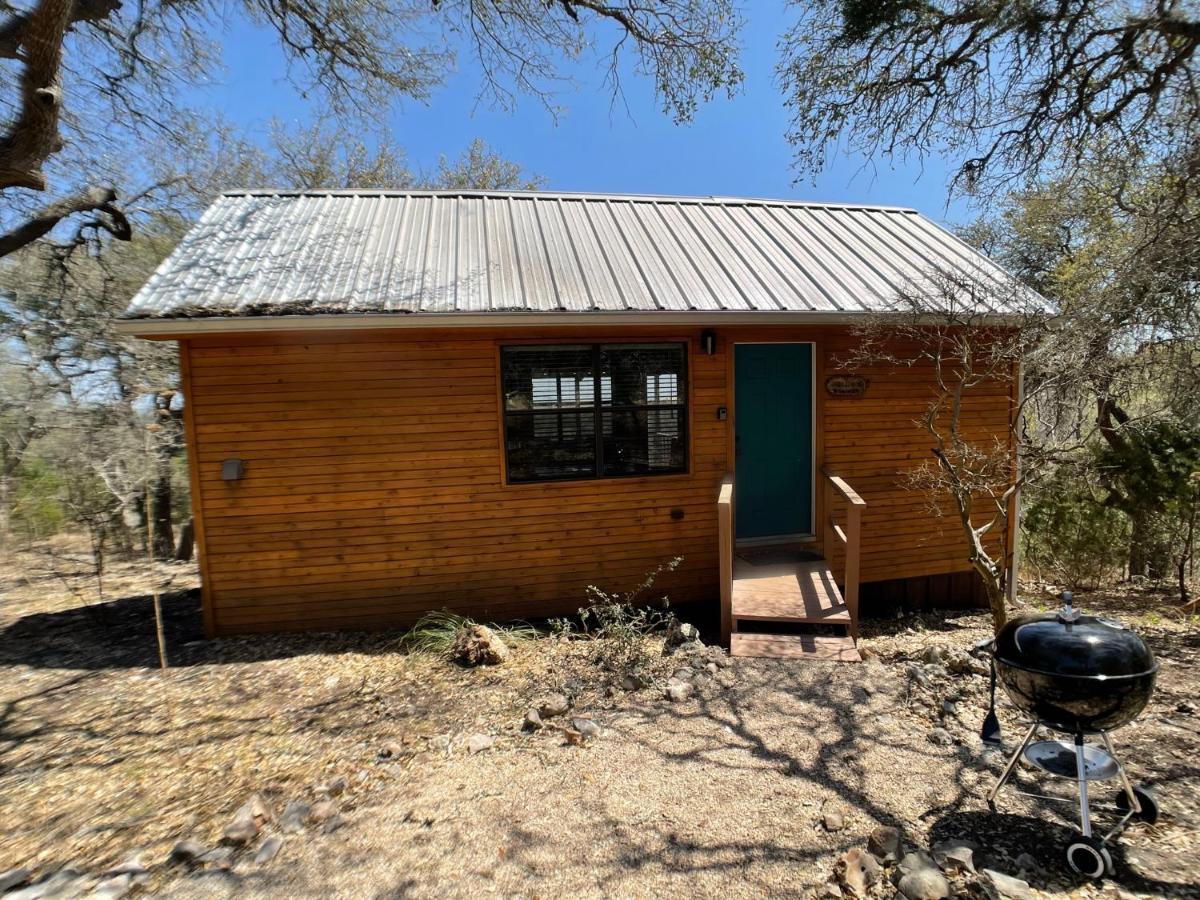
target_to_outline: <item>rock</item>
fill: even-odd
[[[571,707],[567,697],[560,693],[552,693],[539,700],[535,705],[540,717],[544,719],[566,714]]]
[[[925,870],[937,871],[937,864],[931,856],[923,851],[915,850],[904,855],[898,866],[899,871],[904,875]]]
[[[328,783],[325,787],[325,791],[331,796],[339,796],[345,792],[348,787],[348,780],[343,776],[337,776]]]
[[[897,886],[900,893],[910,900],[943,900],[951,896],[951,887],[946,878],[936,869],[919,869],[902,876]]]
[[[829,832],[834,832],[842,830],[845,826],[845,816],[840,810],[831,810],[824,813],[822,819],[822,823],[825,830]]]
[[[133,889],[133,876],[129,874],[119,874],[107,878],[99,882],[87,896],[96,900],[121,900]]]
[[[867,898],[871,887],[880,879],[882,868],[876,859],[870,854],[855,848],[848,851],[839,858],[835,867],[837,876],[842,887],[852,896],[858,898]]]
[[[25,868],[15,868],[6,871],[0,874],[0,893],[7,891],[24,884],[29,880],[31,872]]]
[[[864,662],[879,658],[878,652],[871,648],[864,646],[860,646],[859,648],[860,657]]]
[[[470,735],[467,739],[466,744],[469,753],[474,755],[487,750],[493,747],[495,743],[495,736],[487,735],[480,733]]]
[[[695,686],[689,682],[670,681],[667,685],[665,691],[665,696],[673,702],[684,702],[691,698],[695,690]]]
[[[320,824],[324,823],[335,815],[337,811],[337,806],[333,801],[328,800],[318,802],[312,806],[308,817],[313,823]]]
[[[668,629],[664,642],[664,655],[669,653],[689,643],[699,642],[700,636],[699,631],[695,626],[688,623],[673,620]]]
[[[311,812],[311,806],[306,802],[299,800],[293,800],[287,804],[279,820],[279,828],[286,833],[293,833],[301,831]]]
[[[732,664],[732,660],[721,647],[711,647],[709,654],[709,658],[711,662],[716,664],[719,668],[729,668]]]
[[[5,900],[40,900],[52,898],[61,898],[82,896],[84,887],[82,874],[71,868],[65,868],[40,881],[5,895]]]
[[[402,744],[394,742],[388,742],[381,746],[378,752],[379,759],[390,759],[401,756],[403,749]]]
[[[905,667],[906,674],[910,680],[916,683],[921,687],[927,689],[932,689],[932,681],[922,668],[910,662]]]
[[[716,676],[720,670],[720,668],[716,663],[712,662],[705,663],[705,669],[711,676]]]
[[[235,815],[235,818],[242,816],[254,819],[260,824],[272,820],[274,816],[274,809],[260,794],[256,793],[251,795]]]
[[[945,660],[945,651],[939,646],[934,645],[927,648],[923,655],[923,659],[926,664],[939,665],[943,664]]]
[[[586,739],[596,738],[601,736],[603,729],[598,723],[589,718],[576,717],[571,719],[571,723],[574,729],[580,733],[580,735]]]
[[[196,860],[207,852],[207,846],[194,839],[186,839],[175,844],[170,854],[168,861],[190,863]]]
[[[979,885],[991,900],[1032,900],[1032,895],[1029,884],[1025,881],[991,869],[983,869],[980,874]]]
[[[639,673],[630,673],[623,676],[620,683],[621,688],[629,693],[649,686],[650,682],[645,676]]]
[[[898,861],[901,855],[902,841],[902,836],[899,829],[891,826],[879,826],[873,830],[868,839],[868,851],[880,861],[885,863]]]
[[[671,676],[673,680],[680,681],[688,681],[692,680],[696,673],[691,667],[682,667],[675,670]]]
[[[198,861],[202,863],[214,865],[221,867],[227,867],[232,864],[233,848],[228,846],[223,846],[212,849],[200,857]]]
[[[522,729],[527,732],[533,732],[543,729],[543,723],[540,715],[537,709],[531,707],[526,711],[522,725]]]
[[[262,865],[274,859],[277,855],[282,846],[283,838],[277,835],[272,835],[264,840],[259,847],[254,858],[255,865]]]
[[[938,727],[930,731],[928,735],[928,740],[936,745],[943,746],[950,746],[954,744],[954,738],[946,729]]]
[[[946,717],[957,717],[957,705],[953,700],[945,699],[942,704],[942,714]]]
[[[222,840],[227,843],[234,844],[244,844],[256,837],[260,829],[258,823],[252,818],[242,815],[238,815],[231,822],[227,824],[223,832]]]
[[[107,871],[105,874],[109,876],[127,874],[133,876],[143,875],[148,873],[149,869],[143,862],[141,853],[134,853],[123,861]],[[0,887],[0,891],[4,890]]]
[[[1027,852],[1023,852],[1017,856],[1015,862],[1016,866],[1022,871],[1022,874],[1041,874],[1043,870],[1037,859]]]
[[[345,818],[339,814],[334,814],[325,821],[322,827],[323,834],[330,834],[344,826],[346,822]]]
[[[935,844],[932,849],[933,857],[938,866],[944,871],[952,874],[964,872],[975,873],[974,856],[975,851],[979,849],[978,845],[970,841],[953,839]]]
[[[456,661],[466,666],[495,665],[504,662],[510,654],[509,648],[492,629],[482,625],[476,625],[458,631],[451,653]]]

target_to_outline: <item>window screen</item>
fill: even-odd
[[[678,473],[686,471],[686,346],[681,344],[606,344],[602,345],[505,347],[501,352],[508,479],[513,482]]]

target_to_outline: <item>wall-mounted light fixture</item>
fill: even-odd
[[[222,461],[221,470],[221,476],[224,481],[235,481],[243,478],[245,469],[243,460],[239,458],[230,458]]]
[[[702,332],[700,339],[701,348],[705,354],[711,356],[715,354],[717,341],[717,337],[715,331],[710,330],[706,330]]]

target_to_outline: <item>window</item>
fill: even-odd
[[[686,346],[682,344],[604,344],[572,346],[517,346],[501,348],[505,440],[509,482],[517,482],[680,473],[687,470],[686,413]]]

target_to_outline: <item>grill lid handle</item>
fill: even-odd
[[[1070,591],[1063,591],[1060,595],[1064,605],[1057,615],[1059,621],[1066,624],[1071,624],[1075,622],[1080,618],[1080,614],[1073,606],[1073,593]]]

